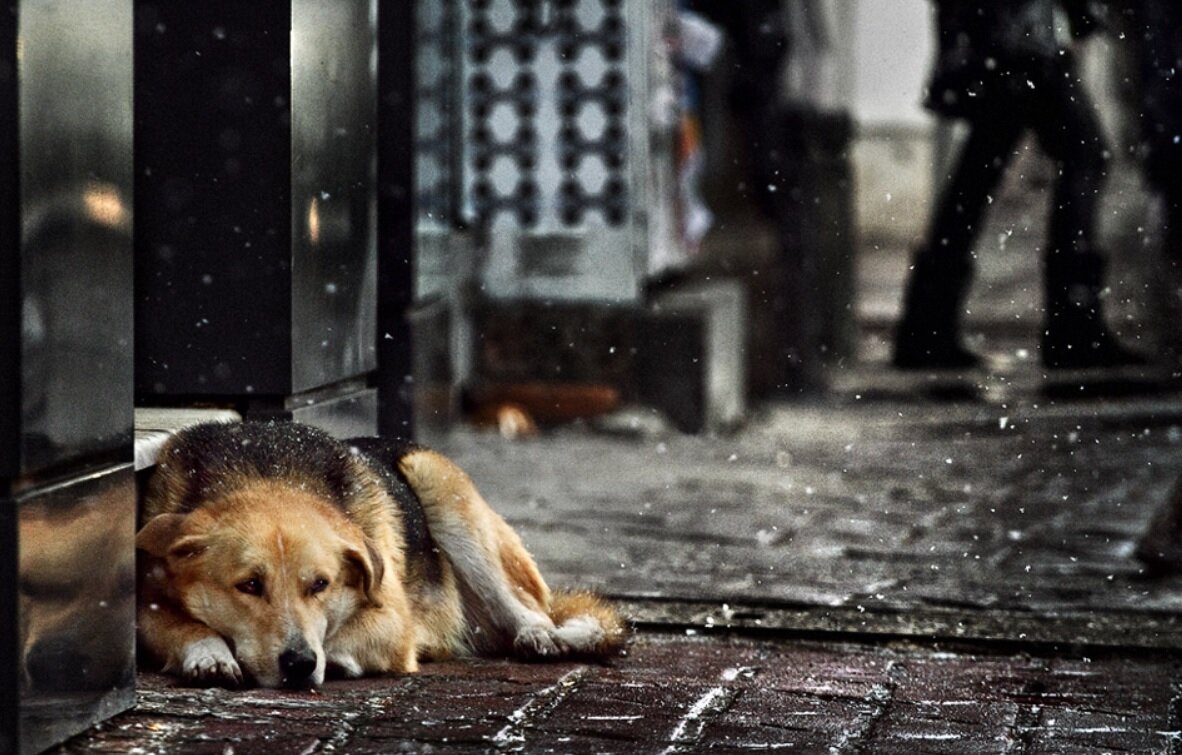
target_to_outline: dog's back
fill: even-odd
[[[442,580],[442,564],[417,495],[409,488],[397,465],[404,455],[420,447],[403,439],[363,437],[340,441],[323,431],[304,424],[273,421],[249,421],[230,424],[204,424],[185,429],[164,447],[146,500],[145,519],[163,513],[186,513],[255,479],[277,480],[321,495],[359,521],[370,535],[377,521],[399,528],[405,542],[408,577],[431,586]]]
[[[162,448],[145,503],[145,519],[163,513],[189,513],[206,501],[241,487],[244,482],[262,479],[284,481],[322,495],[343,508],[364,491],[358,487],[373,483],[359,475],[358,460],[346,447],[321,430],[297,423],[256,421],[229,424],[207,423],[182,430]]]

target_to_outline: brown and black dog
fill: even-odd
[[[551,592],[516,533],[482,498],[467,475],[444,455],[406,442],[373,438],[339,441],[312,427],[286,422],[249,422],[201,425],[180,432],[163,447],[144,500],[144,524],[135,541],[143,560],[138,626],[141,646],[167,670],[195,682],[300,688],[321,685],[327,673],[346,677],[416,671],[419,661],[471,655],[510,655],[525,658],[606,657],[618,652],[626,640],[626,626],[617,613],[597,597],[581,592]]]

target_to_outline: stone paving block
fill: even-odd
[[[756,654],[756,647],[747,645],[731,647],[727,644],[718,644],[696,635],[664,635],[669,642],[648,642],[643,634],[628,650],[626,658],[618,662],[604,674],[603,678],[624,685],[638,685],[643,688],[648,685],[698,685],[738,673]]]
[[[556,710],[546,722],[546,729],[566,735],[637,742],[672,735],[688,712],[715,687],[702,685],[703,679],[694,684],[684,682],[644,684],[633,683],[615,684],[588,684]]]
[[[901,659],[896,667],[900,682],[894,696],[897,701],[942,711],[946,709],[955,716],[962,707],[1021,704],[1037,704],[1039,691],[1046,689],[1049,676],[1049,664],[1046,660],[1017,657],[997,657],[950,654],[929,656],[917,652]]]
[[[783,657],[769,653],[758,665],[757,686],[808,695],[822,699],[844,699],[867,700],[889,685],[889,667],[892,661],[878,654],[865,655],[858,646],[848,646],[849,654],[827,652],[821,648],[806,645]]]
[[[1157,727],[1157,718],[1151,715],[1119,714],[1080,709],[1051,709],[1043,711],[1041,725],[1030,737],[1030,749],[1035,752],[1110,753],[1114,752],[1147,753],[1177,751],[1180,733]]]
[[[824,752],[842,740],[846,733],[858,729],[859,722],[872,720],[878,706],[856,697],[833,697],[773,689],[762,689],[757,685],[746,689],[727,711],[718,717],[710,726],[709,739],[715,748],[775,749],[792,748],[802,751]]]
[[[544,755],[568,755],[572,753],[596,753],[602,755],[625,754],[635,752],[633,743],[609,738],[602,738],[545,731],[547,732],[532,732],[516,751]],[[486,748],[483,752],[489,752]]]
[[[922,706],[895,704],[876,722],[871,737],[876,752],[993,753],[1004,751],[1007,744],[1015,741],[1012,734],[1018,711],[1017,706],[993,706],[935,711]]]
[[[915,753],[1161,751],[1176,745],[1182,660],[1173,655],[1100,656],[1090,659],[970,651],[938,651],[927,647],[874,645],[642,633],[627,655],[609,666],[481,661],[429,664],[417,675],[326,683],[320,694],[259,690],[189,690],[158,675],[142,674],[138,708],[68,742],[59,752],[238,753],[367,752],[680,752],[757,750],[788,747],[805,752]]]

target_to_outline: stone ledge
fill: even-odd
[[[187,427],[205,422],[233,422],[242,420],[237,411],[225,409],[163,408],[136,408],[135,413],[135,468],[137,472],[154,466],[160,448],[168,438]]]
[[[748,315],[745,288],[735,280],[688,281],[653,295],[649,308],[586,303],[484,302],[472,312],[475,325],[473,385],[554,384],[607,386],[618,391],[624,404],[637,403],[658,408],[684,433],[729,431],[746,416]]]

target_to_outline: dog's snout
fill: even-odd
[[[287,649],[279,657],[279,665],[281,676],[281,683],[283,687],[297,689],[309,686],[317,665],[317,661],[314,655],[308,650]]]

